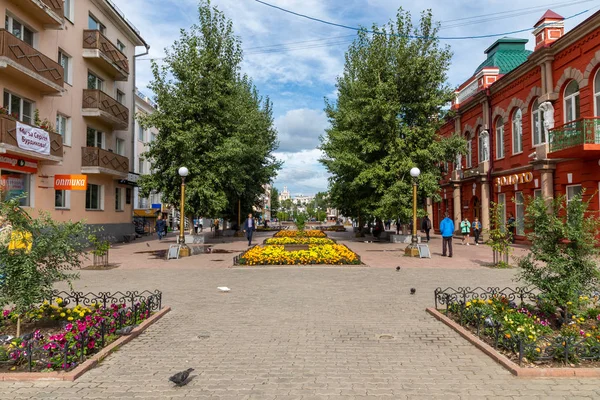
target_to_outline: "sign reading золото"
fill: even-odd
[[[523,172],[525,173],[514,174],[496,178],[496,186],[503,186],[510,185],[527,183],[532,182],[534,178],[532,172]]]

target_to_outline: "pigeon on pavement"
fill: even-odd
[[[133,329],[137,327],[139,325],[131,325],[122,328],[116,331],[116,334],[119,335],[130,335],[133,330]]]
[[[401,267],[399,266],[397,266],[396,269],[396,271],[400,271]]]
[[[410,290],[410,294],[413,295],[416,293],[416,289],[415,288],[411,288]]]
[[[185,385],[190,373],[195,370],[192,368],[188,368],[187,370],[180,372],[177,373],[170,377],[169,380],[170,381],[174,383],[178,386],[182,386]]]

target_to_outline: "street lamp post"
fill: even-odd
[[[405,255],[413,257],[418,257],[419,255],[418,247],[417,228],[417,181],[420,174],[419,168],[414,167],[410,170],[410,174],[413,179],[413,222],[411,243],[405,250]]]
[[[182,179],[181,188],[180,211],[180,229],[179,242],[180,246],[179,257],[185,257],[190,255],[190,251],[189,247],[185,243],[185,178],[189,175],[189,170],[185,167],[180,167],[178,172]]]

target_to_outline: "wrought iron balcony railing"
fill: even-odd
[[[570,122],[558,127],[549,130],[549,152],[552,153],[571,148],[588,144],[596,144],[600,145],[600,117],[594,117],[590,118],[583,118]]]

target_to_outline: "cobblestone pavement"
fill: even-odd
[[[420,267],[416,263],[397,272],[392,266],[377,268],[377,256],[380,244],[347,243],[369,259],[369,267],[293,267],[231,268],[231,254],[207,254],[169,262],[153,259],[150,253],[135,253],[145,248],[169,245],[141,241],[115,248],[111,255],[112,261],[122,262],[121,267],[108,271],[82,271],[81,280],[75,283],[76,290],[141,290],[158,288],[164,292],[164,300],[173,310],[138,338],[123,347],[75,382],[0,382],[0,399],[110,399],[114,398],[165,399],[351,399],[374,398],[403,399],[523,399],[600,398],[600,379],[517,379],[423,310],[433,304],[433,290],[439,286],[517,285],[512,281],[514,270],[495,270],[475,265],[464,268],[464,259],[485,257],[485,249],[458,246],[452,261],[435,256]],[[172,373],[190,367],[196,368],[192,380],[186,387],[174,388],[167,379]],[[243,242],[217,244],[215,248],[244,250]],[[393,258],[386,256],[385,263],[408,264],[398,251]],[[218,293],[217,286],[230,286],[231,293]],[[418,290],[415,296],[409,294],[411,286]]]

